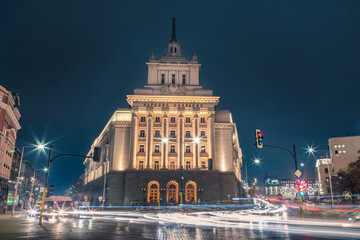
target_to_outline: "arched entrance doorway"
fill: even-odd
[[[151,181],[148,185],[148,199],[147,199],[150,204],[157,204],[159,200],[159,183],[156,181]]]
[[[167,185],[167,191],[166,200],[168,204],[176,204],[178,201],[178,183],[174,181],[170,181]]]
[[[197,190],[196,183],[192,181],[190,181],[186,183],[185,188],[185,199],[186,203],[196,203],[197,201],[197,196],[196,192]]]

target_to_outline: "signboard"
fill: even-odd
[[[299,178],[300,177],[302,173],[298,170],[296,170],[295,175]]]

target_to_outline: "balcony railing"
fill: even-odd
[[[147,154],[144,152],[137,152],[137,156],[145,156]]]
[[[175,152],[169,152],[168,155],[168,157],[177,157],[177,153]]]
[[[186,153],[185,151],[184,156],[185,157],[193,157],[193,153],[189,152],[191,153]]]

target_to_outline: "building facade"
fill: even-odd
[[[316,164],[316,169],[317,177],[319,185],[319,192],[321,195],[326,194],[326,195],[331,193],[330,188],[330,180],[332,169],[332,163],[331,158],[322,157],[322,158],[317,159]]]
[[[13,156],[17,135],[17,131],[21,128],[19,122],[21,116],[18,109],[20,102],[18,95],[12,93],[0,85],[0,189],[0,206],[3,207],[5,206],[7,198],[9,186],[9,181],[11,173],[11,169]]]
[[[183,201],[189,203],[201,201],[214,202],[228,199],[228,194],[232,197],[239,196],[241,189],[241,177],[242,155],[236,126],[232,119],[231,113],[227,110],[218,110],[219,96],[213,96],[213,90],[203,89],[199,82],[199,72],[201,65],[195,55],[189,60],[181,54],[182,45],[176,40],[175,31],[175,19],[173,19],[173,30],[171,39],[166,48],[166,55],[159,58],[152,55],[147,63],[148,75],[147,84],[142,88],[135,89],[133,95],[127,95],[127,101],[130,108],[117,110],[91,147],[89,154],[92,154],[94,147],[102,147],[102,157],[100,162],[94,162],[90,159],[84,160],[85,168],[84,183],[89,193],[93,193],[90,199],[96,199],[100,196],[105,196],[105,202],[109,204],[129,205],[137,202],[146,202],[153,204],[160,202],[172,202],[177,203]],[[183,195],[182,200],[178,195]]]
[[[281,180],[277,179],[270,179],[270,178],[265,180],[265,192],[266,196],[271,197],[277,197],[279,193],[280,195],[281,193],[282,198],[287,198],[291,199],[296,198],[298,193],[298,189],[296,180],[284,179]],[[316,181],[310,180],[306,180],[308,181],[303,181],[303,182],[305,197],[310,198],[316,198],[318,194],[319,189],[318,184]]]

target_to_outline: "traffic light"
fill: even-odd
[[[96,162],[100,162],[101,153],[101,149],[100,147],[96,147],[94,148],[93,157],[93,161]]]
[[[213,162],[211,158],[209,159],[208,160],[208,170],[213,170]]]
[[[304,186],[305,185],[301,184],[298,186],[299,188],[300,195],[303,199],[305,197],[304,188]]]
[[[54,195],[53,191],[54,193],[54,185],[50,185],[49,187],[48,194],[49,197]]]
[[[256,144],[258,148],[262,148],[263,146],[263,132],[261,130],[257,129],[256,128],[255,134],[256,140]]]

